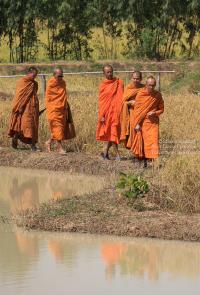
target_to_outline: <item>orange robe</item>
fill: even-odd
[[[145,88],[140,90],[136,97],[136,101],[134,109],[134,128],[139,123],[142,129],[139,133],[134,130],[134,141],[131,150],[136,156],[136,157],[140,159],[144,158],[157,158],[159,153],[159,115],[163,113],[164,109],[164,102],[161,93],[156,90],[150,93],[147,88]],[[147,114],[149,112],[156,112],[156,115],[152,117],[148,117]]]
[[[118,143],[120,142],[120,109],[124,88],[124,84],[121,79],[117,78],[110,79],[112,80],[106,79],[100,83],[99,90],[99,94],[98,105],[99,109],[98,120],[98,125],[96,135],[96,140],[106,141],[110,141]],[[100,121],[101,117],[105,117],[105,124],[101,124]]]
[[[8,134],[8,137],[14,137],[15,134],[17,134],[20,141],[27,144],[31,144],[33,138],[34,142],[38,142],[38,134],[39,112],[39,103],[37,95],[38,85],[37,81],[30,81],[26,76],[19,79],[17,84],[16,91],[14,98],[13,104],[12,105],[12,109],[10,121],[10,126]],[[23,107],[23,113],[19,115],[19,109]]]
[[[64,80],[58,81],[53,77],[49,80],[47,87],[46,94],[46,110],[47,116],[50,126],[50,131],[53,138],[53,139],[58,140],[66,140],[75,137],[75,131],[73,135],[71,135],[69,129],[69,124],[67,124],[67,112],[69,111],[69,115],[72,122],[71,112],[70,111],[66,109],[67,104],[66,93],[66,84]]]
[[[125,89],[122,101],[120,113],[120,120],[121,128],[120,143],[121,143],[126,147],[130,149],[132,145],[133,141],[134,129],[134,107],[132,106],[127,106],[126,102],[130,100],[135,100],[135,98],[137,94],[141,88],[145,87],[145,85],[143,84],[135,85],[134,83],[130,83]]]

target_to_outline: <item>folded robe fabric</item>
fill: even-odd
[[[13,137],[17,134],[19,140],[27,144],[31,144],[33,139],[34,142],[38,142],[38,134],[39,112],[39,103],[37,95],[38,85],[37,81],[31,81],[26,76],[19,79],[17,85],[12,108],[10,120],[10,127],[8,133],[8,137]],[[19,109],[23,108],[22,114],[19,114]]]
[[[132,145],[131,150],[136,156],[138,159],[147,158],[157,158],[159,153],[159,118],[158,116],[164,112],[164,102],[162,96],[160,92],[156,90],[150,93],[147,88],[142,88],[138,93],[136,97],[136,102],[134,108],[134,127],[136,127],[139,123],[141,127],[141,131],[137,132],[134,129],[134,140]],[[147,114],[149,112],[156,112],[156,115],[152,117],[148,117]]]
[[[140,89],[145,87],[145,85],[143,84],[136,85],[132,83],[128,85],[125,89],[122,101],[120,113],[120,123],[121,127],[120,142],[121,143],[126,147],[130,149],[132,145],[133,141],[134,129],[134,107],[132,106],[127,106],[126,102],[130,100],[135,100],[135,98]]]
[[[50,126],[50,131],[53,138],[53,139],[58,140],[65,140],[73,138],[76,136],[74,128],[69,128],[67,120],[68,120],[67,113],[69,112],[71,123],[69,124],[73,124],[72,118],[71,111],[70,111],[66,109],[68,102],[67,104],[66,93],[66,84],[64,80],[58,81],[53,77],[49,80],[47,87],[46,94],[46,108],[47,116]]]
[[[121,79],[117,78],[107,79],[100,83],[99,90],[98,109],[99,107],[98,120],[98,125],[96,135],[96,139],[104,141],[110,141],[118,143],[120,142],[120,109],[124,88],[124,84]],[[105,123],[103,124],[100,123],[100,120],[103,116],[105,119]]]

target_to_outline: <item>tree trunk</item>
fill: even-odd
[[[47,31],[48,37],[48,47],[49,57],[50,55],[50,38],[49,25],[49,21],[48,23],[48,33]]]
[[[24,22],[23,18],[21,18],[20,23],[19,31],[20,45],[19,43],[20,51],[20,60],[19,60],[22,64],[23,62],[23,47],[24,39],[24,35],[23,20]]]
[[[10,62],[13,62],[14,61],[13,54],[12,46],[13,42],[12,33],[12,29],[9,33],[9,41],[10,55]]]
[[[170,44],[168,48],[168,52],[167,55],[169,58],[171,49],[172,44],[174,41],[175,36],[178,23],[179,16],[180,15],[176,16],[175,21],[174,28],[171,39]]]
[[[113,28],[112,15],[110,15],[110,34],[111,48],[111,52],[110,50],[111,54],[111,60],[113,57]]]
[[[107,58],[107,47],[106,38],[104,26],[104,21],[102,24],[102,28],[104,43],[104,50],[105,58]]]
[[[66,46],[67,32],[67,25],[65,25],[64,34],[64,45],[63,43],[64,47],[63,54],[63,58],[65,61],[66,57]]]
[[[192,25],[192,28],[190,32],[189,43],[190,46],[188,54],[188,59],[189,59],[191,55],[192,47],[196,31],[196,22],[197,16],[195,13],[194,18]]]
[[[164,58],[166,58],[167,51],[168,45],[170,34],[170,26],[171,22],[169,17],[168,19],[168,28],[167,39],[164,53]]]

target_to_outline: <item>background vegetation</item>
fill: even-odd
[[[198,58],[199,54],[200,40],[199,36],[200,26],[200,2],[197,0],[179,0],[175,1],[169,0],[143,0],[139,1],[133,0],[59,0],[55,1],[51,0],[0,0],[0,25],[1,47],[1,62],[20,62],[42,60],[79,60],[117,58],[144,58],[160,60],[181,56],[188,58]]]

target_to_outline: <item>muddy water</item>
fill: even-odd
[[[200,286],[200,244],[175,241],[168,241],[89,235],[24,231],[15,227],[12,221],[7,222],[5,217],[0,223],[0,295],[29,294],[27,295],[44,294],[94,295],[107,294],[148,294],[158,295],[179,294],[183,295],[194,294],[199,294]],[[33,171],[0,167],[0,215],[9,216],[10,212],[14,213],[19,209],[25,209],[32,205],[36,205],[49,198],[61,197],[69,194],[74,195],[100,189],[106,184],[102,178],[86,178],[79,175],[75,176],[62,173],[51,173],[44,171]]]

